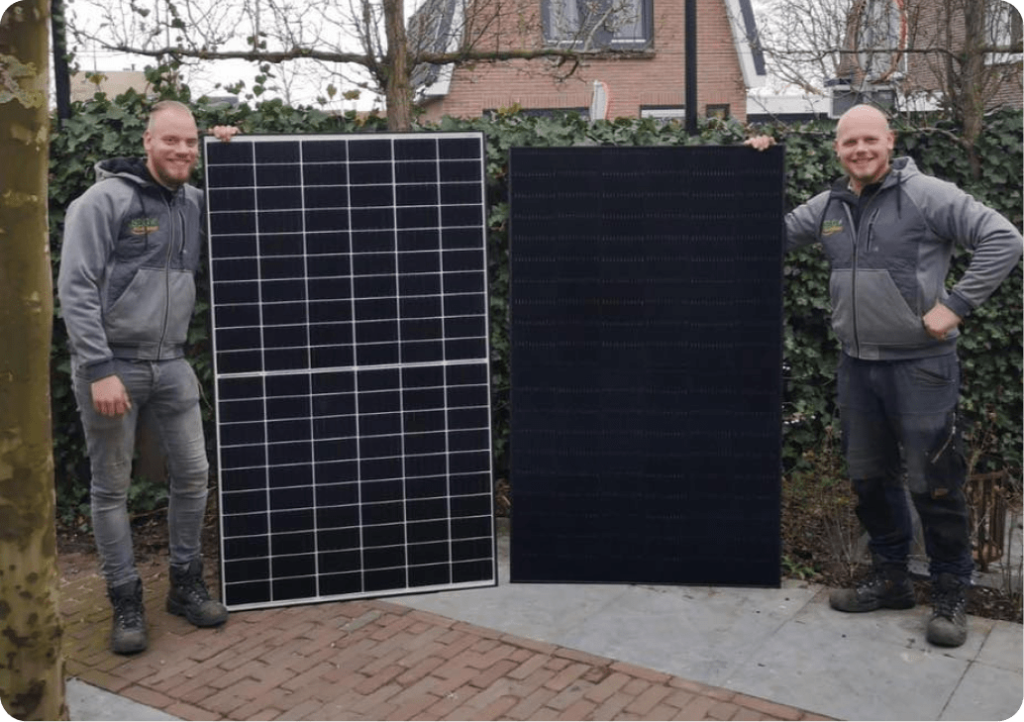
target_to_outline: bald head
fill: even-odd
[[[837,126],[834,147],[841,164],[849,176],[851,187],[858,195],[866,185],[879,182],[888,173],[890,166],[890,157],[894,147],[895,138],[894,133],[890,130],[886,116],[875,107],[868,105],[857,105],[850,109],[841,117]]]
[[[143,142],[147,157],[147,168],[156,181],[170,190],[176,190],[188,181],[198,157],[198,133],[195,121],[188,107],[175,101],[162,101],[154,106],[150,115],[148,127],[143,136]]]
[[[168,112],[172,112],[184,115],[191,119],[193,117],[191,109],[186,105],[178,101],[170,100],[163,100],[158,102],[151,108],[148,120],[147,129],[152,130],[157,122],[158,116]]]
[[[873,106],[864,104],[854,106],[845,112],[840,118],[837,125],[837,137],[847,127],[853,124],[870,124],[879,125],[887,132],[889,131],[888,120],[885,114],[877,108]]]

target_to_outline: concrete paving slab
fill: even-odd
[[[578,628],[561,630],[559,643],[589,652],[655,668],[676,675],[713,685],[720,685],[743,659],[768,639],[815,594],[811,589],[784,589],[629,586]]]
[[[969,635],[962,647],[939,649],[926,642],[926,626],[931,614],[931,606],[922,605],[906,610],[892,610],[884,609],[862,614],[837,612],[830,607],[828,601],[829,590],[822,588],[811,604],[805,605],[795,621],[809,625],[806,629],[820,629],[824,639],[832,639],[837,635],[844,638],[866,638],[882,640],[905,648],[944,654],[968,661],[974,660],[988,637],[995,620],[968,616]]]
[[[939,719],[964,721],[975,720],[1006,720],[1014,717],[1020,710],[1022,702],[1021,681],[1021,673],[976,662],[970,666],[942,713]],[[1015,696],[1008,696],[1005,690],[1015,688],[1019,691]]]
[[[752,695],[765,696],[788,705],[797,700],[807,708],[840,718],[863,720],[909,720],[938,719],[956,686],[971,664],[971,660],[944,653],[923,642],[915,632],[913,618],[906,612],[884,612],[857,616],[860,627],[850,627],[849,617],[824,608],[820,596],[800,616],[784,626],[746,660],[723,685]]]
[[[75,679],[68,679],[66,685],[65,698],[69,713],[69,719],[79,721],[96,721],[100,720],[112,722],[130,721],[135,722],[168,722],[181,719],[164,712]]]
[[[1020,625],[1005,621],[995,621],[990,632],[986,638],[976,659],[980,663],[1020,673],[1024,670],[1024,636]]]

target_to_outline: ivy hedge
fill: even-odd
[[[704,120],[699,135],[691,138],[679,124],[640,119],[588,122],[574,115],[557,118],[526,117],[512,109],[492,117],[470,120],[444,119],[426,130],[483,130],[487,138],[488,227],[494,443],[496,478],[508,476],[509,388],[507,182],[509,147],[522,146],[739,144],[751,133],[770,133],[787,146],[787,204],[797,205],[826,187],[840,172],[830,145],[835,127],[829,122],[747,128],[733,121]],[[836,411],[834,378],[839,348],[829,325],[828,266],[819,248],[808,248],[787,255],[785,266],[784,376],[785,380],[783,455],[786,477],[813,478],[816,469],[842,467],[833,442]],[[1018,483],[1021,475],[1022,425],[1022,276],[1018,268],[983,308],[966,320],[960,343],[963,372],[962,406],[973,471],[1004,470]],[[93,164],[108,157],[142,155],[141,137],[151,101],[131,91],[112,100],[102,94],[73,106],[73,116],[54,128],[50,152],[50,224],[54,279],[58,270],[63,222],[66,206],[94,181]],[[957,140],[957,128],[942,120],[929,121],[926,128],[898,127],[897,153],[913,156],[922,170],[954,182],[1008,217],[1019,228],[1022,223],[1022,112],[1007,110],[989,117],[977,148],[981,161],[981,178],[972,178],[966,152]],[[51,358],[54,447],[59,513],[63,522],[87,524],[89,469],[70,380],[67,342],[58,304]],[[191,99],[187,90],[163,94],[192,104],[201,129],[220,124],[236,125],[247,133],[382,132],[386,126],[381,118],[359,119],[352,113],[335,117],[315,108],[291,108],[276,100],[229,108],[211,105],[203,98]],[[204,413],[213,463],[212,378],[207,283],[200,277],[197,310],[190,333],[190,356],[206,392]],[[146,481],[133,484],[130,502],[135,513],[161,506],[166,493],[160,484]],[[958,253],[951,278],[959,278],[968,256]]]

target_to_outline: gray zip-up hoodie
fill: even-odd
[[[911,158],[897,158],[881,183],[865,188],[860,197],[849,190],[846,177],[793,211],[786,217],[788,248],[821,242],[831,266],[830,289],[833,327],[847,355],[868,360],[907,359],[941,355],[955,350],[957,331],[944,341],[932,338],[924,328],[922,318],[939,301],[964,319],[982,304],[1012,270],[1024,251],[1022,235],[1006,218],[948,182],[921,173]],[[945,288],[954,242],[973,251],[969,268],[950,291]]]
[[[181,357],[195,303],[195,273],[199,265],[204,205],[202,192],[188,184],[172,193],[150,179],[142,159],[119,158],[96,163],[97,182],[70,204],[66,216],[58,285],[59,299],[79,377],[90,382],[113,375],[113,358],[158,360]]]

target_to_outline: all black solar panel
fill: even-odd
[[[511,304],[511,478],[513,498],[511,580],[778,585],[780,572],[780,481],[783,206],[783,152],[779,147],[763,154],[736,147],[604,148],[513,148],[510,160]]]
[[[229,143],[206,139],[205,155],[216,398],[223,600],[232,609],[496,584],[492,486],[483,154],[485,141],[480,133],[422,133],[407,135],[238,136]]]

